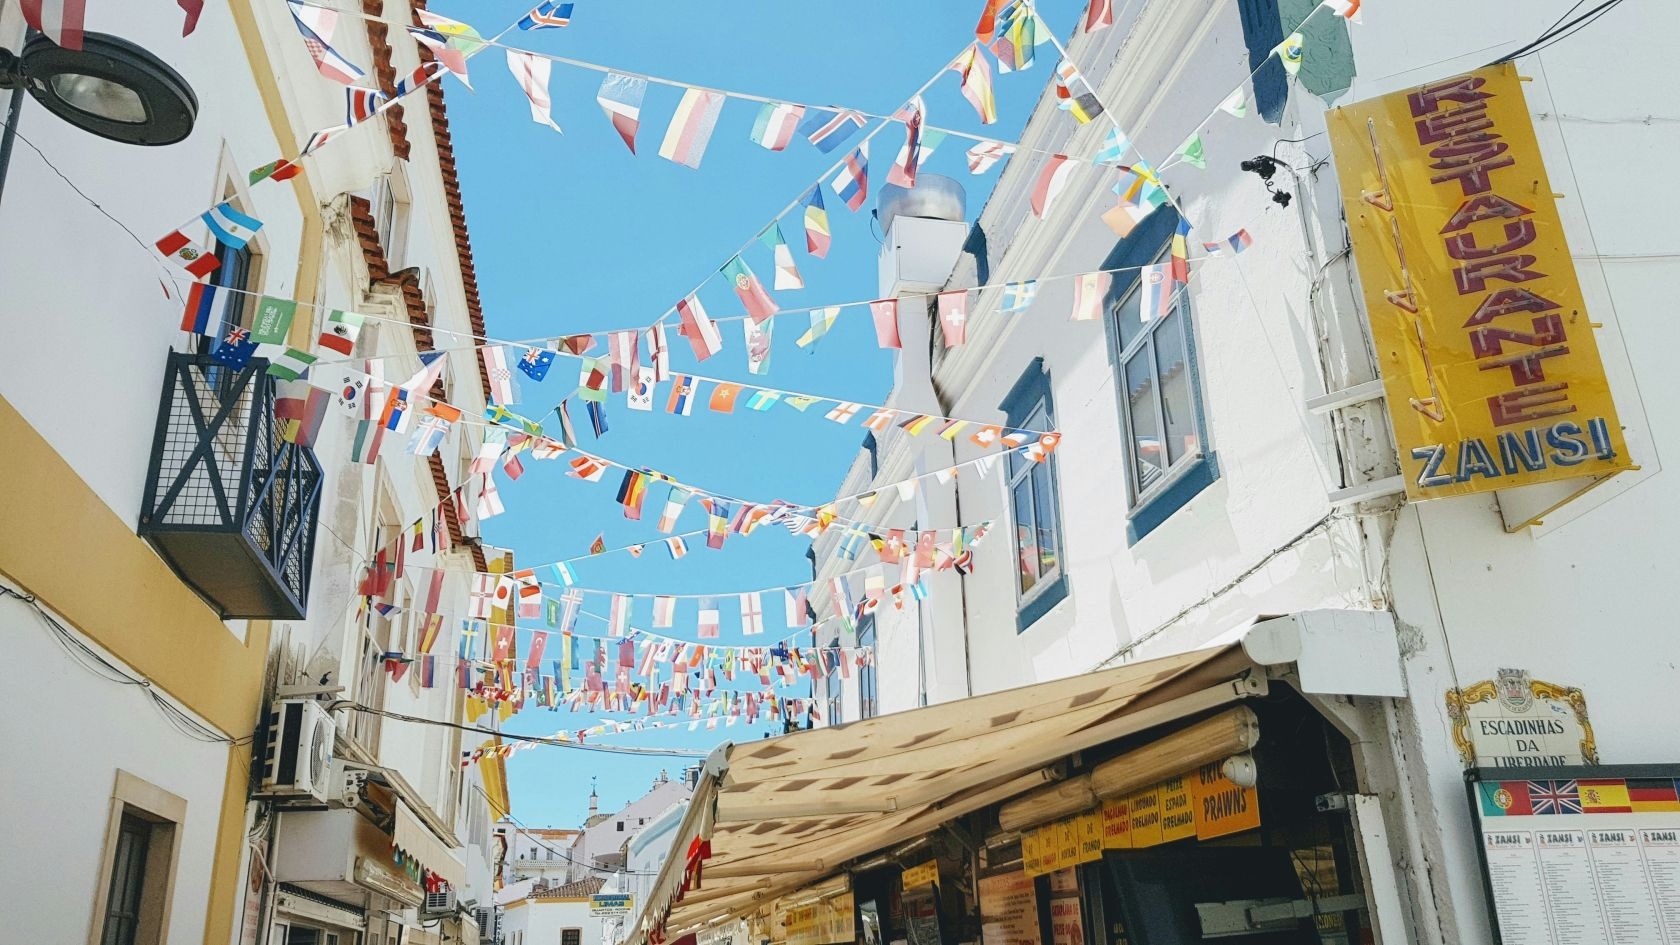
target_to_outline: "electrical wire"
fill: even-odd
[[[184,735],[198,741],[211,744],[242,745],[252,741],[255,737],[231,738],[198,721],[176,706],[155,688],[155,684],[147,677],[129,673],[80,639],[78,635],[59,622],[33,595],[0,585],[0,598],[8,597],[17,599],[32,609],[51,632],[54,639],[75,662],[109,682],[141,688],[171,725]]]
[[[705,758],[710,752],[685,749],[663,749],[600,745],[562,740],[551,737],[523,735],[485,727],[425,718],[376,708],[353,702],[337,702],[332,706],[405,722],[428,725],[487,735],[532,744],[578,749],[603,753],[661,757]]]
[[[1563,20],[1580,7],[1583,0],[1579,0],[1562,17],[1533,41],[1493,61],[1490,65],[1496,65],[1510,62],[1521,56],[1534,54],[1565,39],[1589,25],[1611,9],[1620,4],[1623,0],[1608,0],[1564,24]]]

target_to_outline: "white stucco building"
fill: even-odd
[[[1670,682],[1680,658],[1658,583],[1680,520],[1680,493],[1664,472],[1664,445],[1680,441],[1680,389],[1659,355],[1680,341],[1661,294],[1680,272],[1680,243],[1648,188],[1680,141],[1664,95],[1680,75],[1658,39],[1680,26],[1674,9],[1621,4],[1586,29],[1515,60],[1588,315],[1568,330],[1593,334],[1632,467],[1571,498],[1589,480],[1418,500],[1423,458],[1399,454],[1380,378],[1397,353],[1373,339],[1371,323],[1395,317],[1369,276],[1391,262],[1352,240],[1376,220],[1358,194],[1376,179],[1330,150],[1326,104],[1347,105],[1476,70],[1542,35],[1560,11],[1518,3],[1368,5],[1351,28],[1325,10],[1306,24],[1302,73],[1291,79],[1268,54],[1315,5],[1240,1],[1209,4],[1141,3],[1107,31],[1076,34],[1068,49],[1109,113],[1082,127],[1045,92],[995,190],[960,242],[934,212],[888,225],[880,293],[902,296],[895,408],[1036,430],[1050,424],[1065,437],[1048,463],[1004,460],[902,502],[889,484],[982,455],[964,434],[953,443],[889,431],[860,453],[838,495],[883,490],[865,514],[883,529],[996,522],[967,575],[936,573],[927,602],[881,607],[857,631],[877,648],[877,671],[825,693],[840,722],[978,695],[1234,640],[1264,617],[1330,611],[1290,623],[1290,633],[1369,634],[1366,664],[1403,681],[1403,693],[1340,688],[1317,709],[1348,742],[1366,806],[1351,819],[1380,941],[1492,942],[1476,824],[1466,801],[1465,768],[1522,763],[1526,752],[1553,763],[1670,764],[1677,756],[1668,727],[1650,721],[1678,709]],[[1119,240],[1099,216],[1114,205],[1116,171],[1089,165],[1113,117],[1176,197]],[[1037,279],[1041,285],[1028,312],[1000,315],[997,287],[977,294],[962,347],[945,347],[929,293]],[[1166,261],[1179,210],[1193,223],[1190,283],[1155,317],[1140,313],[1139,268]],[[1540,746],[1483,739],[1470,719],[1519,709],[1526,693],[1553,708],[1567,733]],[[1075,155],[1079,165],[1042,220],[1028,206],[1049,153]],[[1111,271],[1100,321],[1070,322],[1075,274]],[[833,532],[817,543],[817,586],[860,565],[838,558]],[[1406,241],[1419,240],[1406,213],[1451,212],[1414,192],[1398,206]],[[1242,254],[1197,258],[1240,229],[1254,241]],[[1199,128],[1207,167],[1168,158]],[[1239,164],[1274,157],[1269,183]],[[1410,264],[1423,285],[1426,254],[1408,242]],[[1245,118],[1218,109],[1240,87]]]
[[[19,499],[0,525],[0,619],[11,654],[56,693],[46,729],[37,713],[12,713],[0,727],[0,745],[17,755],[48,739],[68,746],[50,777],[8,781],[0,792],[0,831],[16,853],[0,871],[0,909],[17,939],[176,943],[429,942],[477,935],[473,906],[491,906],[495,862],[490,827],[509,807],[501,758],[463,767],[462,756],[485,740],[448,727],[396,721],[382,711],[445,722],[495,723],[455,685],[452,659],[430,685],[386,654],[416,655],[430,574],[453,573],[434,610],[464,613],[469,572],[511,567],[511,557],[476,543],[476,528],[443,507],[477,449],[457,426],[433,457],[408,456],[394,433],[375,463],[352,457],[358,422],[319,400],[324,416],[312,443],[286,441],[275,402],[285,395],[261,370],[219,368],[208,357],[212,341],[181,330],[193,278],[149,245],[175,228],[217,256],[211,324],[251,328],[262,297],[297,303],[285,344],[310,351],[334,310],[367,315],[347,366],[397,385],[419,368],[418,353],[484,331],[442,94],[435,85],[314,152],[290,181],[252,180],[250,171],[297,151],[312,132],[344,122],[345,90],[319,74],[286,4],[207,4],[195,31],[183,38],[178,15],[121,4],[89,4],[87,28],[140,45],[176,70],[197,96],[196,124],[184,142],[154,149],[107,142],[57,120],[24,94],[0,203],[0,316],[10,335],[0,359],[0,489]],[[364,86],[389,90],[419,65],[420,47],[383,22],[341,17],[332,46],[365,69]],[[428,540],[391,582],[392,619],[357,604],[366,562],[437,512],[449,549]],[[451,359],[442,391],[469,416],[484,412],[484,380],[474,358]],[[223,200],[263,225],[242,248],[214,240],[197,216]],[[0,3],[0,46],[19,49],[25,29],[17,2]],[[77,356],[96,340],[102,366],[71,384]],[[413,7],[394,1],[370,12],[406,23]],[[446,623],[433,652],[453,654],[458,620]]]

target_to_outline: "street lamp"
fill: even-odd
[[[155,56],[131,42],[110,35],[87,32],[81,51],[62,48],[41,34],[28,39],[19,55],[0,48],[0,88],[26,89],[44,108],[78,128],[111,140],[130,144],[157,146],[173,144],[187,138],[196,118],[198,103],[190,86],[180,75]]]

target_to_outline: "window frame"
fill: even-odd
[[[104,945],[112,905],[111,896],[122,835],[142,824],[148,831],[136,907],[134,934],[126,940],[134,945],[157,945],[169,939],[169,920],[187,805],[185,800],[120,768],[116,771],[88,934],[89,945]]]
[[[1105,336],[1112,371],[1126,473],[1127,543],[1133,546],[1220,477],[1220,472],[1210,432],[1200,369],[1194,306],[1187,286],[1176,290],[1172,312],[1150,325],[1122,346],[1120,314],[1128,302],[1141,302],[1141,268],[1170,258],[1170,242],[1180,215],[1168,206],[1156,210],[1129,236],[1120,241],[1104,262],[1104,269],[1117,270],[1104,305]],[[1166,454],[1167,425],[1155,341],[1156,334],[1175,314],[1179,319],[1196,447],[1165,466],[1159,479],[1145,488],[1141,486],[1126,368],[1136,358],[1147,355],[1162,451]]]
[[[877,670],[874,662],[870,661],[858,669],[859,705],[859,719],[867,719],[878,715],[878,683]],[[858,624],[856,636],[858,647],[874,647],[878,637],[878,622],[875,613],[863,615]]]
[[[1012,580],[1017,602],[1017,632],[1022,633],[1067,597],[1068,589],[1066,565],[1067,541],[1061,505],[1061,490],[1057,457],[1053,454],[1038,463],[1012,450],[1005,459],[1002,477],[1006,510],[1010,522],[1011,544],[1014,556]],[[1045,468],[1050,493],[1049,506],[1054,515],[1053,535],[1056,541],[1056,565],[1053,573],[1040,575],[1033,587],[1023,591],[1020,586],[1020,528],[1015,509],[1015,493],[1018,480],[1031,480],[1039,467]],[[1042,357],[1033,360],[999,405],[1010,428],[1028,428],[1033,422],[1041,422],[1046,430],[1056,429],[1053,388],[1048,367]],[[1031,486],[1035,533],[1037,529],[1037,511],[1041,505],[1036,486]],[[1044,420],[1032,420],[1041,410]]]

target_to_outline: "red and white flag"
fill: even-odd
[[[156,248],[163,254],[195,276],[202,278],[207,276],[219,267],[219,260],[200,245],[178,230],[170,233],[156,242]]]
[[[676,305],[681,322],[680,332],[688,338],[697,360],[704,361],[717,353],[721,348],[721,337],[715,323],[708,317],[702,304],[696,295],[689,295]]]
[[[897,349],[902,347],[897,318],[898,299],[883,299],[869,302],[879,347]]]
[[[825,415],[828,420],[842,424],[847,424],[860,409],[860,404],[846,402],[840,402]]]
[[[739,595],[742,619],[742,635],[761,635],[764,631],[761,594],[755,591]]]
[[[552,62],[533,53],[507,49],[507,66],[528,99],[533,121],[561,131],[560,127],[553,121],[551,112],[552,104],[548,89]]]
[[[785,618],[787,627],[791,628],[804,626],[807,622],[806,603],[806,589],[802,586],[796,589],[792,588],[784,589]]]
[[[922,128],[925,118],[925,107],[921,98],[917,96],[903,109],[893,116],[902,120],[906,130],[906,137],[887,176],[887,182],[899,186],[913,188],[915,184],[921,146]]]
[[[701,598],[700,605],[697,636],[701,639],[718,639],[720,625],[719,612],[715,598]]]
[[[1014,153],[1014,147],[995,141],[983,141],[970,148],[967,152],[968,165],[971,173],[976,175],[984,173],[1004,157]]]
[[[1069,159],[1066,155],[1053,154],[1041,172],[1031,196],[1031,204],[1034,215],[1042,219],[1046,216],[1051,203],[1065,187],[1075,165]]]
[[[670,375],[670,351],[665,326],[661,323],[653,326],[647,330],[645,337],[648,352],[656,383],[666,381]]]
[[[22,0],[21,7],[26,23],[47,36],[52,42],[66,49],[82,50],[86,0]]]
[[[938,294],[938,312],[946,346],[952,348],[963,345],[966,341],[967,306],[969,293],[966,289],[957,291],[947,292]]]
[[[864,427],[873,431],[882,431],[889,427],[896,415],[896,411],[889,408],[878,408],[863,423]]]
[[[516,402],[518,395],[511,370],[508,366],[503,346],[497,345],[489,345],[480,350],[490,388],[491,401],[495,404],[504,405]]]
[[[1105,28],[1113,24],[1114,16],[1113,4],[1112,0],[1089,0],[1085,24],[1085,32],[1091,33]]]
[[[653,610],[653,624],[656,629],[670,628],[673,624],[674,612],[676,600],[673,596],[661,596],[654,597]]]

